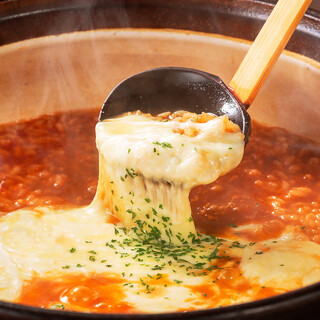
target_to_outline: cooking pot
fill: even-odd
[[[60,43],[56,48],[51,47],[50,42],[39,45],[35,57],[26,54],[28,42],[13,45],[13,51],[7,50],[7,55],[1,55],[0,85],[1,109],[0,123],[35,117],[42,114],[68,109],[99,108],[110,91],[117,83],[129,75],[153,67],[163,66],[167,64],[197,68],[219,75],[225,82],[229,81],[249,46],[248,40],[253,40],[272,9],[275,1],[249,0],[99,0],[92,1],[80,0],[31,0],[27,1],[9,0],[0,2],[0,44],[4,45],[45,36],[53,36],[80,31],[85,33],[50,38],[55,44]],[[310,8],[287,46],[288,52],[280,59],[250,111],[252,118],[264,124],[278,126],[320,142],[320,118],[319,99],[320,71],[320,13]],[[318,319],[320,310],[320,282],[285,294],[253,302],[221,308],[193,312],[141,315],[94,314],[48,310],[9,303],[0,302],[0,319],[174,319]],[[61,76],[55,71],[56,78],[50,78],[52,74],[44,72],[48,60],[63,63],[67,86],[63,94],[56,90]],[[88,55],[93,55],[89,65],[84,66],[82,58],[77,55],[77,45],[82,45],[82,36],[90,37]],[[35,71],[35,60],[37,72],[40,76],[26,87],[26,78]],[[76,62],[77,75],[72,77],[68,66]],[[40,99],[35,93],[46,92],[45,99]],[[88,81],[77,82],[79,77],[89,77]],[[29,98],[34,100],[33,108],[26,102]],[[109,29],[109,31],[88,32],[97,29]],[[105,52],[101,53],[95,48],[105,48]],[[319,1],[315,1],[314,6],[319,8]],[[100,46],[95,47],[95,41],[100,42]],[[51,70],[57,69],[55,64]]]

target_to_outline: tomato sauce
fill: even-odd
[[[33,120],[0,126],[0,210],[2,214],[28,206],[52,206],[56,207],[67,206],[80,206],[89,204],[95,195],[98,173],[98,156],[95,144],[95,125],[97,121],[98,111],[80,111],[47,115]]]
[[[240,261],[236,259],[223,259],[216,265],[220,266],[220,269],[212,270],[210,274],[211,281],[199,285],[187,286],[195,296],[196,295],[199,299],[197,304],[202,305],[204,300],[206,304],[207,308],[221,307],[233,304],[233,301],[240,297],[246,302],[250,300],[250,295],[254,292],[255,299],[260,299],[267,298],[280,293],[271,288],[258,285],[260,284],[250,282],[245,277],[241,277],[243,272],[239,266]],[[179,311],[190,311],[197,310],[197,308],[192,307],[185,309],[179,309]],[[194,299],[190,296],[189,300],[190,302]]]
[[[131,305],[123,301],[125,297],[123,290],[123,286],[124,280],[115,275],[73,275],[68,275],[43,279],[35,277],[24,284],[18,302],[28,305],[61,310],[78,311],[87,311],[103,313],[129,313],[138,312]]]

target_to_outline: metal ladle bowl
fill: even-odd
[[[145,113],[149,113],[155,115],[169,110],[172,111],[183,110],[199,114],[202,112],[211,113],[217,116],[227,115],[232,122],[238,125],[245,136],[245,142],[247,143],[250,135],[251,127],[250,117],[245,108],[235,97],[219,77],[197,70],[186,68],[168,67],[164,68],[153,69],[133,75],[122,82],[110,93],[104,104],[99,117],[99,122],[109,118],[117,116],[126,112],[139,110]]]

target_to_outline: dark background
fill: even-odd
[[[312,8],[320,11],[320,0],[313,0],[311,6],[310,7]]]
[[[320,0],[313,0],[313,1],[310,7],[312,8],[320,11]],[[15,0],[0,0],[0,2],[11,1],[17,1]],[[271,0],[270,2],[275,2]],[[23,0],[26,1],[28,0]],[[89,1],[91,0],[87,0]]]

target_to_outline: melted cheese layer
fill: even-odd
[[[320,280],[320,245],[308,241],[296,240],[292,234],[284,235],[279,239],[254,243],[233,241],[195,233],[188,196],[191,188],[197,185],[211,182],[232,169],[240,162],[243,152],[243,138],[241,133],[227,131],[224,118],[216,118],[206,123],[159,122],[140,116],[128,116],[97,124],[97,143],[100,154],[100,169],[98,190],[93,203],[85,208],[55,211],[45,208],[19,210],[0,218],[0,299],[36,305],[48,308],[65,308],[69,310],[101,312],[164,312],[196,310],[246,302],[294,289]],[[195,137],[190,137],[174,132],[192,126],[200,133]],[[115,214],[121,221],[113,224]]]
[[[55,281],[58,288],[64,277],[83,275],[88,278],[98,275],[106,279],[114,279],[115,292],[122,292],[121,303],[125,303],[135,312],[166,312],[182,310],[195,310],[245,302],[294,289],[320,280],[320,245],[307,241],[298,241],[288,234],[278,239],[255,243],[220,240],[214,245],[202,240],[201,247],[192,246],[198,256],[194,262],[191,256],[194,252],[182,257],[180,261],[166,254],[161,257],[154,254],[145,254],[135,257],[141,248],[129,243],[135,238],[122,232],[123,224],[107,223],[104,208],[96,205],[85,208],[62,211],[55,211],[43,208],[32,210],[19,210],[1,218],[0,226],[2,258],[0,268],[0,300],[24,302],[28,300],[20,300],[21,293],[26,297],[38,280]],[[65,305],[67,310],[88,311],[82,304],[78,305],[67,299],[65,292],[86,282],[72,283],[57,294],[57,303]],[[217,246],[219,251],[216,257],[209,262],[199,256],[209,256]],[[99,292],[92,287],[87,299],[94,299]],[[39,298],[47,294],[44,292],[38,292]],[[101,297],[101,301],[109,301],[107,296]],[[99,311],[98,307],[93,305],[90,309]],[[195,263],[207,261],[204,266]],[[55,307],[49,304],[43,307]],[[66,278],[66,284],[71,278]]]
[[[113,168],[132,168],[138,173],[142,173],[145,178],[157,181],[164,181],[176,185],[182,185],[186,188],[191,188],[197,185],[210,183],[233,169],[239,164],[242,158],[244,146],[243,136],[241,132],[226,132],[225,117],[217,117],[205,123],[200,123],[189,121],[183,123],[175,121],[155,121],[142,115],[130,115],[119,118],[106,120],[97,124],[96,129],[97,146],[101,154]],[[193,137],[173,132],[191,127],[199,130],[199,134]],[[127,174],[124,170],[123,175]]]

